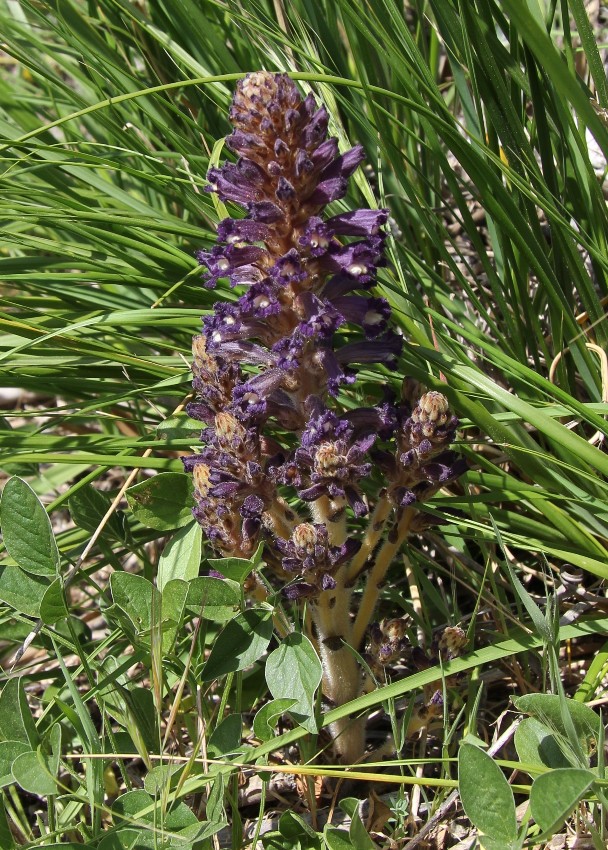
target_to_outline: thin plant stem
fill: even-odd
[[[364,636],[373,616],[378,599],[381,584],[395,555],[406,538],[416,513],[415,508],[409,507],[404,511],[395,528],[380,550],[367,580],[352,632],[353,641],[352,645],[357,650],[360,646]]]
[[[348,571],[348,581],[353,582],[363,570],[369,558],[380,539],[384,530],[386,522],[392,508],[392,504],[388,498],[384,496],[378,502],[369,520],[368,527],[360,549],[351,561]]]

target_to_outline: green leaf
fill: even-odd
[[[227,578],[237,582],[242,585],[250,573],[260,565],[263,548],[263,544],[260,544],[251,559],[234,558],[232,557],[217,559],[208,559],[208,564],[210,568],[220,573]]]
[[[329,850],[358,850],[352,843],[348,832],[341,829],[326,827],[323,836],[328,849]]]
[[[241,714],[236,713],[226,716],[214,730],[209,739],[207,747],[207,751],[210,758],[221,758],[241,752],[244,749],[241,743],[243,722]]]
[[[472,744],[462,743],[459,752],[459,788],[462,804],[467,816],[480,831],[491,838],[508,843],[514,842],[517,836],[517,825],[513,793],[502,771],[490,756],[482,750]]]
[[[57,577],[48,587],[45,592],[40,604],[40,617],[45,625],[52,625],[69,616],[66,604],[62,580]]]
[[[562,713],[563,706],[569,713],[576,733],[585,753],[589,756],[594,751],[600,730],[600,718],[591,708],[583,703],[570,699],[562,699],[558,694],[528,694],[513,700],[518,710],[537,718],[549,731],[557,734],[565,745],[568,746],[569,737]]]
[[[504,565],[508,574],[508,577],[530,617],[538,635],[542,637],[546,642],[551,642],[553,635],[545,617],[536,603],[519,579],[514,570],[511,564],[503,542],[502,537],[492,515],[490,514],[491,523],[504,557]]]
[[[251,561],[239,558],[225,558],[221,559],[206,559],[210,568],[218,572],[223,576],[242,585],[247,577],[251,572],[253,568]]]
[[[152,691],[143,687],[130,687],[125,676],[115,672],[120,666],[118,660],[112,656],[107,656],[103,662],[103,686],[99,690],[99,697],[107,711],[125,727],[131,739],[126,746],[129,752],[133,744],[145,763],[149,753],[158,747],[157,718]]]
[[[0,505],[0,523],[6,548],[10,555],[20,567],[29,573],[40,576],[49,576],[58,574],[60,558],[49,518],[42,504],[30,486],[20,478],[13,477],[5,484]]]
[[[596,778],[591,771],[574,768],[567,768],[553,770],[540,776],[534,781],[530,794],[530,806],[532,817],[544,832],[554,832],[561,827],[565,820],[592,785]]]
[[[528,764],[552,768],[563,768],[576,765],[574,761],[570,761],[560,745],[559,738],[545,725],[535,717],[528,717],[522,721],[515,732],[514,741],[517,753],[521,762]]]
[[[129,716],[132,721],[127,727],[133,734],[133,725],[137,729],[138,741],[142,741],[148,753],[157,751],[159,738],[157,725],[158,715],[152,691],[148,688],[143,686],[137,686],[123,690],[123,697],[129,710]]]
[[[12,765],[12,772],[14,780],[26,791],[42,796],[52,795],[58,793],[57,778],[61,745],[61,728],[59,724],[55,724],[41,745],[39,745],[36,752],[26,752],[16,758]]]
[[[5,740],[27,743],[31,747],[36,747],[39,742],[39,737],[27,700],[22,679],[22,677],[10,679],[5,685],[0,696],[0,737]]]
[[[275,736],[275,732],[276,720],[292,708],[297,702],[297,700],[291,699],[276,699],[266,702],[257,712],[254,718],[253,725],[254,734],[262,741],[268,741]]]
[[[157,798],[160,794],[169,790],[174,790],[181,774],[184,768],[184,764],[161,764],[154,767],[148,772],[144,778],[144,790],[153,797]]]
[[[150,827],[146,828],[136,827],[132,828],[125,826],[103,837],[98,846],[98,850],[155,850],[155,843],[158,847],[158,838]]]
[[[360,800],[353,798],[345,798],[340,801],[340,807],[351,819],[349,830],[349,835],[353,846],[360,850],[376,850],[376,847],[362,821],[359,811]]]
[[[316,733],[318,728],[314,713],[315,692],[321,682],[322,674],[321,663],[313,646],[305,635],[293,632],[284,639],[278,648],[271,652],[266,661],[265,670],[266,681],[274,699],[293,699],[297,701],[290,711],[295,720],[312,733]]]
[[[503,840],[497,839],[484,835],[479,835],[477,839],[482,850],[518,850],[517,843],[506,842]]]
[[[105,492],[101,492],[90,484],[85,484],[70,496],[68,503],[68,508],[73,520],[78,527],[94,533],[111,505],[111,499]],[[124,514],[120,511],[114,511],[104,526],[102,535],[120,541],[125,541]]]
[[[163,650],[168,653],[172,648],[181,627],[185,614],[188,591],[188,583],[179,579],[173,579],[165,584],[162,593],[162,615],[163,637]]]
[[[163,850],[197,850],[205,845],[193,843],[193,834],[195,840],[203,831],[200,824],[192,826],[186,830],[182,830],[178,833],[170,833],[166,830],[160,830],[151,824],[132,827],[125,826],[104,837],[98,846],[98,850],[158,850],[160,840]]]
[[[160,845],[167,850],[202,850],[202,845],[195,843],[217,831],[216,824],[201,824],[193,813],[185,803],[180,803],[163,815],[158,802],[144,790],[134,790],[121,795],[115,802],[112,808],[112,816],[117,830],[106,837],[99,843],[99,850],[156,850]]]
[[[35,617],[40,617],[40,606],[45,593],[49,586],[49,580],[40,576],[31,575],[17,566],[0,565],[0,601],[4,602],[19,612],[28,616]]]
[[[218,636],[213,646],[209,657],[203,669],[202,681],[210,681],[228,673],[244,669],[252,664],[264,654],[272,636],[272,611],[268,608],[256,607],[244,611],[228,622]]]
[[[192,518],[191,510],[194,503],[192,477],[188,474],[167,472],[157,475],[129,488],[126,492],[127,501],[135,517],[145,526],[161,531],[167,531],[182,527],[190,522]]]
[[[168,442],[182,438],[189,438],[196,434],[199,434],[201,430],[201,422],[190,418],[186,415],[176,415],[166,419],[157,426],[156,432],[159,438],[167,440]]]
[[[201,561],[202,547],[202,530],[198,522],[193,520],[177,531],[166,544],[159,559],[157,573],[157,586],[159,590],[163,590],[168,581],[175,579],[180,579],[187,581],[198,576]]]
[[[5,850],[14,850],[16,846],[11,832],[6,814],[5,806],[3,798],[0,798],[0,846]],[[68,850],[70,846],[68,844]]]
[[[160,625],[161,607],[161,594],[145,577],[124,572],[114,572],[110,578],[110,586],[116,611],[113,606],[106,611],[107,616],[113,614],[121,619],[121,612],[128,617],[128,622],[123,617],[121,621],[135,639],[139,640],[143,639],[145,644],[149,645],[151,627],[153,622]]]
[[[225,795],[225,780],[224,773],[220,771],[216,775],[206,801],[206,816],[210,821],[221,822],[226,821],[226,812],[224,803]]]
[[[18,756],[30,751],[30,744],[20,741],[2,741],[0,744],[0,787],[6,787],[14,782],[12,771],[12,764]]]
[[[152,796],[140,789],[127,792],[118,797],[112,807],[112,814],[117,824],[133,819],[152,824],[156,823],[157,817],[155,813],[156,803]],[[164,827],[168,830],[178,830],[194,824],[199,824],[196,816],[186,804],[180,803],[166,814],[163,820]]]
[[[51,638],[55,656],[59,664],[66,686],[71,698],[71,705],[63,704],[62,711],[72,722],[88,752],[97,753],[101,752],[102,743],[81,694],[65,664],[60,647],[51,633]],[[102,804],[104,793],[103,773],[104,765],[99,759],[93,759],[86,771],[85,778],[88,802],[94,819]],[[57,697],[56,702],[60,702]]]
[[[266,834],[262,837],[263,847],[267,850],[321,850],[321,838],[299,815],[291,811],[286,811],[280,816],[277,830]]]
[[[188,609],[197,616],[203,615],[207,619],[217,622],[223,622],[234,616],[234,609],[241,604],[241,589],[236,582],[226,579],[221,579],[209,576],[202,576],[191,580],[188,584],[188,591],[186,603]]]

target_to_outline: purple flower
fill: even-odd
[[[267,253],[261,248],[251,245],[230,244],[226,246],[217,246],[208,252],[198,251],[196,255],[201,265],[207,266],[209,273],[204,285],[208,288],[214,288],[219,278],[228,278],[232,287],[239,285],[250,285],[264,278],[262,263]]]
[[[303,523],[296,526],[289,540],[278,538],[274,542],[282,557],[282,567],[286,572],[302,576],[305,580],[288,585],[284,591],[288,598],[312,597],[323,591],[332,589],[336,586],[332,573],[343,563],[354,555],[360,547],[360,542],[350,538],[340,546],[330,545],[326,526],[322,524]]]
[[[212,422],[203,432],[204,446],[198,454],[183,458],[184,469],[193,473],[194,478],[196,505],[193,512],[215,548],[226,554],[238,553],[246,557],[251,555],[262,525],[263,514],[275,498],[275,485],[264,471],[263,445],[255,428],[247,428],[230,413],[224,411],[216,414]]]
[[[352,425],[317,405],[302,435],[302,446],[295,451],[293,461],[300,472],[299,479],[304,485],[300,484],[297,495],[306,501],[313,501],[325,495],[333,499],[346,499],[356,517],[364,516],[368,511],[368,506],[362,496],[359,482],[369,476],[372,464],[363,460],[377,438],[373,433],[356,439]]]
[[[345,320],[351,323],[360,325],[363,329],[367,338],[372,338],[382,335],[386,331],[391,312],[388,302],[383,298],[376,298],[359,295],[345,295],[334,299],[331,303],[334,309],[343,316]]]
[[[382,678],[384,674],[384,668],[402,656],[409,647],[409,641],[407,637],[408,618],[384,619],[379,623],[373,623],[370,629],[370,644],[366,654],[366,658],[374,674]]]

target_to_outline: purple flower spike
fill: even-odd
[[[450,448],[458,424],[443,393],[432,390],[420,396],[414,381],[403,382],[400,401],[393,380],[405,340],[391,328],[391,305],[374,290],[379,270],[386,266],[385,247],[389,210],[364,208],[327,212],[328,205],[347,196],[350,178],[365,157],[361,144],[340,152],[338,140],[328,136],[329,114],[310,92],[305,98],[287,74],[250,73],[237,84],[229,116],[234,130],[225,142],[234,160],[209,169],[207,190],[236,208],[218,225],[217,244],[197,252],[204,287],[226,294],[203,318],[203,333],[193,341],[193,398],[186,411],[203,424],[197,452],[182,460],[194,482],[195,516],[212,547],[221,555],[250,559],[260,543],[264,545],[265,582],[252,572],[249,587],[262,592],[264,583],[281,590],[285,601],[305,605],[322,662],[324,697],[336,706],[361,694],[363,679],[356,659],[378,600],[380,588],[407,534],[420,534],[436,520],[437,510],[422,510],[422,503],[458,477],[467,466]],[[437,662],[409,645],[406,618],[385,620],[372,626],[365,657],[374,678],[386,681],[394,664],[407,660],[423,670]],[[353,765],[364,756],[363,723],[344,718],[329,725],[339,760]],[[432,648],[433,655],[450,660],[463,648],[464,632],[452,626]],[[419,720],[427,723],[442,712],[442,692],[435,681],[427,686]],[[382,378],[357,383],[358,372],[369,364],[381,364]],[[367,572],[361,596],[355,586]],[[350,609],[360,599],[358,612]]]
[[[199,452],[183,460],[195,481],[195,514],[214,548],[223,553],[248,557],[261,538],[267,543],[268,562],[281,576],[295,579],[284,588],[287,599],[309,599],[313,608],[320,596],[344,589],[343,567],[354,557],[370,506],[385,498],[394,515],[385,521],[389,529],[404,510],[430,496],[463,472],[464,463],[447,451],[458,424],[442,394],[432,391],[409,403],[397,403],[389,387],[381,400],[352,393],[359,367],[376,363],[395,370],[404,340],[390,328],[391,310],[387,300],[370,291],[386,262],[384,251],[389,210],[362,208],[327,215],[327,205],[346,196],[350,178],[365,157],[361,144],[340,153],[338,140],[328,136],[329,114],[311,93],[304,97],[289,76],[259,71],[238,82],[229,116],[234,130],[226,141],[236,160],[209,169],[207,190],[241,209],[219,223],[217,245],[197,252],[206,287],[234,287],[234,299],[216,302],[194,344],[193,386],[196,396],[187,411],[204,424]],[[394,646],[382,639],[377,657],[391,658]]]

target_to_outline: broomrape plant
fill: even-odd
[[[229,115],[234,130],[225,143],[239,158],[209,171],[210,191],[244,209],[245,217],[224,219],[218,226],[218,245],[197,255],[207,271],[205,285],[212,288],[221,277],[242,293],[235,301],[218,301],[193,343],[194,400],[188,414],[204,423],[201,451],[183,460],[194,476],[196,504],[193,512],[214,549],[226,556],[250,557],[261,540],[265,541],[265,558],[289,601],[305,600],[323,666],[323,695],[336,706],[352,700],[367,686],[357,659],[369,635],[368,665],[377,676],[404,651],[405,625],[399,618],[372,624],[384,576],[406,538],[434,520],[418,508],[441,487],[464,472],[464,462],[449,448],[458,424],[443,394],[432,391],[415,398],[414,382],[405,379],[400,399],[386,389],[382,398],[361,399],[356,366],[375,362],[396,370],[404,339],[390,328],[391,309],[386,299],[371,294],[378,267],[384,265],[386,209],[358,209],[326,217],[326,206],[346,196],[349,178],[365,158],[360,144],[340,155],[336,138],[328,138],[328,112],[310,93],[305,99],[287,75],[256,72],[239,81]],[[343,762],[359,761],[365,752],[364,721],[344,720],[330,728],[338,755]],[[449,636],[453,655],[462,647],[462,633]]]

